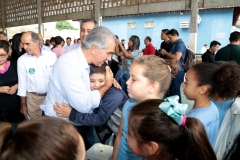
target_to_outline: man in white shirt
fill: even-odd
[[[18,60],[18,94],[21,99],[21,112],[24,116],[28,115],[31,119],[36,118],[42,116],[42,112],[39,106],[44,102],[45,98],[48,88],[48,84],[52,67],[57,59],[55,53],[44,50],[41,50],[39,46],[40,42],[39,36],[35,32],[28,31],[23,34],[21,38],[21,42],[26,52],[26,53],[21,56]]]
[[[81,43],[77,43],[69,46],[67,51],[65,51],[65,53],[77,48],[80,46],[82,46],[83,42],[84,42],[85,38],[91,31],[92,30],[97,26],[97,22],[93,19],[84,19],[86,20],[82,20],[80,28],[80,39]]]
[[[67,37],[66,40],[66,44],[65,47],[64,45],[65,53],[69,51],[68,50],[71,44],[71,37]]]
[[[49,88],[47,96],[45,101],[41,108],[47,116],[58,117],[53,109],[55,102],[64,103],[68,104],[79,112],[84,113],[91,113],[93,109],[98,107],[101,99],[104,95],[107,90],[112,86],[113,80],[113,75],[109,67],[106,68],[107,71],[106,76],[106,85],[105,85],[97,90],[91,91],[90,86],[89,74],[90,70],[90,64],[93,64],[97,66],[101,66],[106,60],[111,60],[112,53],[114,53],[116,44],[115,39],[115,35],[108,29],[104,27],[97,27],[89,33],[87,37],[85,37],[84,46],[75,49],[67,53],[62,55],[58,60],[54,66],[49,83]],[[86,132],[89,132],[89,128],[79,131],[82,135],[85,141],[86,139]]]
[[[77,48],[73,50],[67,54],[62,55],[58,60],[54,66],[50,78],[48,94],[44,103],[41,107],[44,111],[46,115],[56,117],[56,113],[53,109],[55,102],[62,102],[70,104],[74,108],[80,112],[85,113],[93,112],[91,111],[98,106],[101,98],[109,88],[112,84],[113,80],[113,76],[110,79],[108,75],[108,81],[107,86],[109,87],[104,86],[97,91],[91,91],[89,81],[89,65],[93,64],[97,66],[101,66],[106,60],[111,60],[112,53],[114,53],[115,47],[115,37],[110,30],[104,27],[98,27],[93,30],[86,40],[85,45]],[[108,66],[107,69],[111,69]]]

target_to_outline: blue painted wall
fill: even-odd
[[[118,35],[120,40],[125,38],[126,42],[126,46],[131,35],[138,35],[141,41],[140,48],[141,49],[145,48],[144,39],[146,36],[150,36],[152,38],[152,42],[155,47],[159,49],[161,41],[160,36],[162,29],[170,29],[174,28],[178,30],[180,37],[184,41],[186,45],[189,45],[189,38],[190,28],[180,28],[180,22],[190,22],[190,11],[185,11],[182,16],[179,12],[173,12],[154,14],[149,14],[129,16],[106,18],[103,19],[103,26],[109,27],[114,34]],[[201,18],[201,22],[198,26],[198,34],[197,51],[199,54],[203,45],[207,43],[209,47],[211,40],[216,40],[220,42],[224,46],[230,43],[228,39],[231,32],[233,13],[233,9],[230,8],[226,9],[220,9],[200,10],[199,14]],[[144,24],[148,21],[154,21],[154,28],[144,28]],[[136,22],[136,28],[132,29],[128,28],[126,24],[130,22]],[[217,33],[225,33],[225,38],[219,39],[216,37]]]

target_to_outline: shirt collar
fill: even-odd
[[[44,52],[43,53],[43,49],[39,47],[40,51],[40,56],[43,55],[47,54]],[[25,53],[29,56],[34,56],[32,55]]]
[[[45,51],[44,53],[42,48],[40,48],[40,55],[44,55],[45,53]]]

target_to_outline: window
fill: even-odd
[[[224,39],[225,37],[225,33],[216,33],[216,38],[219,39]]]
[[[189,28],[189,22],[180,22],[180,28]]]
[[[154,26],[154,21],[149,21],[151,22],[145,22],[144,27],[147,28],[153,28]]]
[[[129,22],[128,24],[128,28],[136,28],[136,22]]]

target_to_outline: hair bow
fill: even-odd
[[[186,104],[182,104],[178,103],[179,98],[180,97],[176,95],[174,96],[168,97],[163,100],[166,102],[162,102],[159,106],[160,109],[170,117],[179,125],[186,126],[186,116],[183,116],[186,114],[188,107],[188,105]]]

